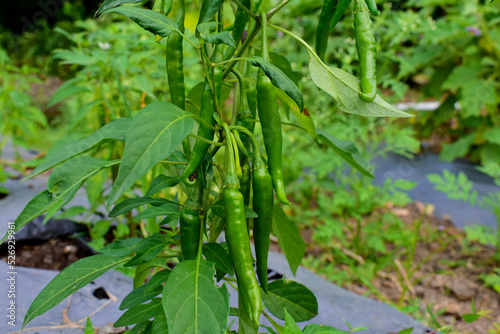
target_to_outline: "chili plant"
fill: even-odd
[[[194,35],[185,30],[185,1],[179,1],[174,14],[170,1],[157,0],[152,10],[135,5],[141,0],[106,0],[97,15],[116,13],[129,18],[154,35],[150,43],[166,41],[167,73],[170,102],[156,101],[109,122],[88,137],[65,144],[54,151],[27,178],[33,177],[54,167],[45,190],[31,200],[16,220],[16,230],[46,211],[54,212],[69,202],[84,183],[102,170],[112,168],[112,187],[107,199],[107,207],[112,209],[108,216],[134,215],[134,209],[149,205],[134,218],[142,222],[136,227],[143,237],[118,240],[101,249],[101,254],[83,259],[70,266],[53,279],[36,298],[27,313],[23,325],[55,306],[72,293],[114,267],[135,267],[134,289],[120,307],[127,310],[115,323],[116,327],[134,325],[135,332],[202,333],[227,333],[229,315],[238,315],[240,333],[257,333],[264,315],[279,333],[300,331],[295,323],[312,319],[318,313],[318,305],[313,293],[301,284],[287,279],[268,282],[267,269],[271,230],[273,229],[294,275],[305,252],[305,246],[295,225],[274,198],[284,205],[290,205],[283,176],[282,131],[291,125],[302,129],[311,136],[311,143],[323,143],[346,160],[352,167],[367,177],[373,177],[370,166],[351,142],[339,140],[325,131],[317,130],[310,112],[306,109],[301,91],[282,69],[283,55],[278,66],[269,55],[267,32],[272,29],[305,47],[310,56],[309,74],[316,85],[335,99],[339,111],[365,116],[392,117],[410,117],[383,100],[372,85],[366,92],[357,78],[339,69],[325,65],[313,48],[291,31],[272,23],[273,19],[290,0],[284,0],[265,13],[258,2],[234,0],[236,20],[231,28],[224,25],[224,0],[206,0],[202,2]],[[205,79],[186,95],[183,57],[185,49],[197,52]],[[109,142],[124,146],[121,156],[104,159],[99,149]],[[281,123],[280,105],[291,109],[301,124]],[[238,308],[230,308],[228,286],[238,294]],[[251,234],[255,242],[257,275],[254,270],[250,241]],[[146,228],[143,220],[155,218],[156,232]],[[152,181],[143,178],[152,169],[160,171]],[[317,325],[308,325],[304,330],[310,333],[318,331]],[[322,332],[343,332],[323,325]],[[372,51],[359,53],[361,58],[375,56]],[[277,324],[273,317],[286,321],[285,329]],[[355,0],[356,7],[364,11],[364,2]],[[324,15],[318,26],[331,24]],[[187,104],[193,105],[196,113],[186,112]],[[143,191],[132,188],[140,180]],[[364,59],[364,66],[373,66],[374,62]],[[157,195],[166,188],[171,190],[161,197]],[[257,138],[262,136],[264,144],[262,149]],[[220,242],[224,228],[226,243]],[[362,94],[371,94],[370,98],[361,98]]]

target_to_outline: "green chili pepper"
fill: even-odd
[[[372,28],[372,24],[366,4],[363,0],[356,0],[356,7],[354,17],[354,26],[357,52],[358,52],[360,70],[361,92],[358,92],[360,99],[366,102],[372,102],[376,96],[377,92],[376,65],[376,42],[374,37],[374,33]]]
[[[332,19],[330,23],[330,31],[332,31],[340,20],[346,11],[350,4],[352,0],[339,0],[339,1],[335,9]]]
[[[271,175],[277,198],[284,204],[290,204],[285,194],[283,173],[282,168],[282,136],[281,121],[277,99],[276,89],[270,80],[260,69],[257,78],[257,104],[258,114],[261,124],[268,161],[269,171]],[[262,41],[263,59],[269,60],[267,45],[266,22],[266,15],[262,14]]]
[[[233,71],[237,77],[240,87],[239,94],[240,100],[240,104],[238,109],[237,116],[235,124],[243,127],[247,129],[253,133],[254,129],[254,120],[253,122],[254,117],[251,110],[248,102],[246,86],[244,78],[238,71],[234,70]],[[250,144],[250,140],[245,136],[242,140],[244,148],[248,148]]]
[[[365,0],[366,3],[370,11],[373,15],[378,16],[381,14],[377,7],[376,1],[374,0]]]
[[[316,52],[320,59],[324,60],[325,55],[328,44],[329,30],[330,23],[332,18],[331,14],[338,2],[338,0],[325,0],[322,9],[318,23],[316,34],[316,38],[315,42]]]
[[[196,259],[198,252],[200,239],[201,235],[200,202],[202,198],[202,187],[200,181],[196,186],[191,188],[191,192],[182,209],[180,215],[180,237],[182,253],[185,260],[192,260]]]
[[[194,186],[196,182],[196,175],[195,173],[203,160],[211,145],[205,141],[197,140],[193,148],[188,164],[184,170],[181,179],[188,186]],[[213,126],[215,122],[212,114],[216,111],[215,107],[213,95],[208,79],[206,79],[201,103],[200,117],[211,125]],[[197,135],[200,137],[213,140],[214,134],[214,130],[205,124],[204,123],[200,123]]]
[[[257,142],[253,136],[245,131],[253,145],[252,177],[253,195],[253,209],[258,216],[254,221],[253,234],[254,238],[257,264],[257,274],[263,290],[267,293],[268,289],[268,279],[267,275],[268,261],[268,257],[270,246],[270,235],[272,227],[274,199],[273,194],[273,189],[272,178],[268,171],[268,167],[263,160],[261,156],[259,147]]]
[[[258,324],[260,315],[262,311],[262,302],[258,282],[253,267],[253,257],[251,251],[245,215],[244,202],[243,196],[239,191],[240,184],[237,176],[236,167],[235,154],[233,151],[233,145],[230,141],[231,133],[227,124],[223,124],[226,135],[227,145],[227,174],[224,184],[222,197],[225,205],[226,237],[229,251],[235,271],[238,284],[238,290],[242,297],[247,312],[252,320]]]
[[[246,26],[249,20],[249,15],[244,11],[239,6],[236,12],[232,33],[233,40],[236,42],[236,47],[242,42],[242,38],[244,34]],[[236,48],[230,46],[226,52],[225,59],[228,60],[235,54]],[[242,0],[241,3],[245,7],[250,9],[251,0]]]

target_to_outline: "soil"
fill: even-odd
[[[372,282],[379,292],[379,296],[372,293],[368,287],[355,283],[343,284],[342,287],[355,293],[394,304],[402,309],[414,309],[409,314],[433,328],[439,327],[433,323],[427,308],[432,312],[441,326],[452,325],[450,333],[472,333],[476,334],[500,333],[500,325],[494,326],[500,323],[500,293],[486,287],[480,278],[480,274],[489,274],[500,265],[498,261],[493,260],[494,249],[477,243],[468,244],[464,242],[465,233],[460,229],[456,228],[449,219],[441,219],[431,214],[425,216],[421,231],[433,229],[441,234],[437,241],[427,241],[424,233],[416,249],[414,264],[422,263],[411,277],[406,277],[400,261],[395,260],[394,271],[379,271]],[[424,205],[417,202],[402,208],[392,208],[393,213],[410,226],[423,215]],[[470,324],[464,321],[462,315],[471,313],[471,301],[475,302],[476,310],[481,310],[486,314]],[[318,256],[318,251],[312,243],[312,234],[310,229],[306,229],[301,232],[308,246],[306,255]]]
[[[416,308],[410,315],[434,328],[426,307],[430,309],[441,325],[453,325],[451,333],[490,333],[500,333],[493,325],[500,322],[500,293],[485,287],[478,275],[491,273],[493,269],[498,267],[499,263],[492,260],[495,249],[474,243],[465,248],[463,241],[465,233],[454,226],[450,220],[437,218],[430,213],[423,221],[421,231],[432,229],[440,231],[443,235],[436,241],[423,240],[418,243],[414,263],[423,263],[411,278],[405,278],[401,271],[380,271],[372,283],[379,291],[382,298],[371,293],[369,288],[357,283],[344,284],[343,288],[368,297],[393,303],[407,309],[412,305]],[[81,258],[92,255],[80,240],[69,237],[63,237],[43,242],[26,242],[17,245],[17,252],[16,264],[20,266],[56,270],[61,270]],[[404,208],[391,208],[392,212],[409,225],[421,217],[424,207],[422,203],[414,203]],[[312,243],[312,230],[307,228],[301,231],[307,246],[307,255],[317,256],[321,251]],[[486,315],[471,323],[464,322],[462,315],[471,313],[471,301],[475,302],[476,308],[484,311]],[[280,251],[279,246],[274,241],[270,247],[275,251]],[[3,260],[6,260],[6,254],[0,254]]]

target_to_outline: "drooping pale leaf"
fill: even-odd
[[[132,4],[142,2],[145,0],[107,0],[99,7],[100,8],[96,11],[95,16],[102,14],[105,11],[119,6],[123,4],[131,3]]]
[[[317,140],[316,128],[313,120],[307,109],[305,107],[303,112],[300,111],[296,103],[287,95],[282,90],[278,89],[277,94],[281,101],[288,105],[298,119],[301,124],[306,130],[313,139]]]
[[[157,272],[148,282],[146,286],[146,292],[148,292],[152,291],[157,288],[159,287],[163,288],[161,286],[168,278],[171,272],[172,271],[168,269],[164,269]]]
[[[169,187],[173,187],[180,183],[180,177],[167,176],[165,175],[158,175],[152,182],[148,190],[145,195],[146,197],[151,196],[164,189]]]
[[[166,236],[157,233],[143,240],[140,245],[136,249],[136,255],[128,262],[124,266],[126,267],[131,266],[135,266],[149,262],[155,258],[163,249],[167,245],[168,239]]]
[[[161,298],[153,298],[149,303],[137,305],[131,307],[114,323],[114,327],[119,327],[132,325],[140,323],[154,317],[162,312],[162,307]]]
[[[118,216],[127,213],[136,208],[142,205],[149,204],[156,206],[162,205],[168,202],[166,199],[160,198],[142,197],[137,198],[132,198],[124,200],[116,205],[111,211],[108,215],[109,218],[113,218]]]
[[[125,140],[126,134],[132,119],[128,118],[120,118],[109,123],[89,136],[85,138],[73,141],[49,151],[44,162],[42,163],[25,178],[23,180],[27,180],[44,172],[75,156],[85,152],[109,140]]]
[[[168,334],[195,334],[203,332],[205,334],[222,334],[226,332],[230,306],[229,305],[229,294],[226,285],[219,287],[216,286],[213,279],[215,272],[213,264],[199,260],[185,260],[175,267],[163,289],[162,301],[168,323]]]
[[[218,243],[210,242],[211,243],[204,244],[202,250],[203,255],[205,256],[207,260],[215,263],[215,268],[221,270],[230,275],[234,275],[234,272],[228,252]]]
[[[134,185],[136,181],[147,173],[155,164],[171,155],[193,128],[194,122],[189,114],[172,104],[167,102],[156,102],[149,105],[137,113],[131,122],[126,141],[122,160],[116,181],[114,183],[108,201],[108,206],[116,202],[119,197],[127,190]]]
[[[288,218],[284,212],[279,206],[275,205],[273,212],[273,230],[277,236],[280,247],[284,252],[293,274],[295,275],[297,269],[305,253],[305,244],[294,222],[288,219]]]
[[[287,312],[286,307],[284,310],[285,319],[284,334],[301,334],[302,332],[296,323],[293,317]]]
[[[168,203],[157,207],[152,207],[148,208],[135,217],[134,218],[135,221],[142,219],[152,218],[160,216],[179,216],[180,212],[178,206],[173,204]]]
[[[263,301],[267,309],[275,316],[279,319],[285,320],[285,316],[284,307],[296,322],[300,322],[310,320],[318,314],[318,304],[315,296],[307,287],[297,282],[285,279],[281,279],[269,283],[267,294],[262,294]]]
[[[57,305],[66,298],[81,288],[85,286],[115,266],[128,260],[104,255],[96,255],[81,259],[69,266],[61,272],[40,292],[31,305],[23,321],[23,327],[36,317],[44,313]]]
[[[130,308],[136,305],[139,305],[147,301],[151,300],[155,297],[162,293],[162,287],[158,287],[149,291],[146,291],[146,285],[142,285],[132,291],[124,298],[119,307],[119,310],[125,310]]]
[[[392,117],[412,117],[414,116],[399,110],[385,101],[378,95],[375,98],[371,103],[366,103],[359,98],[358,93],[361,89],[359,79],[352,75],[340,69],[327,66],[316,58],[314,55],[311,55],[310,65],[309,65],[311,77],[313,81],[318,87],[326,92],[334,98],[337,102],[338,109],[344,112],[351,113],[363,116]]]
[[[144,29],[156,35],[163,37],[168,37],[171,32],[175,31],[180,32],[176,23],[171,20],[165,15],[161,13],[152,10],[134,7],[126,6],[116,7],[106,11],[105,14],[113,13],[114,12],[122,15],[131,19]]]
[[[123,257],[129,255],[133,252],[135,252],[136,248],[139,246],[143,239],[139,238],[129,238],[125,239],[118,239],[111,243],[105,246],[98,251],[103,254],[109,256],[119,257]]]
[[[373,178],[372,168],[369,164],[363,157],[353,142],[340,140],[329,134],[319,129],[318,134],[319,141],[320,140],[331,148],[341,157],[354,168],[364,175]]]
[[[337,329],[329,326],[317,324],[309,324],[303,329],[302,333],[305,334],[344,334],[353,333],[350,331],[346,331]]]
[[[302,112],[304,108],[304,101],[303,96],[301,92],[294,82],[277,67],[260,57],[253,57],[248,59],[249,63],[254,66],[262,69],[266,75],[271,81],[273,85],[281,89],[292,99],[293,99],[299,108],[300,111]]]
[[[224,2],[224,0],[204,0],[200,12],[198,24],[199,25],[206,22],[210,21],[215,15],[217,13]]]

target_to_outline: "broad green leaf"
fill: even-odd
[[[472,314],[465,314],[462,316],[463,320],[467,322],[467,323],[471,323],[477,320],[477,319],[482,315],[473,313],[475,314],[470,313]],[[411,334],[411,332],[407,332],[410,334]],[[405,334],[407,333],[402,333]]]
[[[127,199],[117,204],[111,211],[108,215],[109,218],[113,218],[118,216],[127,213],[136,208],[142,205],[149,204],[156,206],[162,205],[168,202],[166,199],[160,198],[142,197],[137,198],[133,198]]]
[[[224,2],[224,0],[205,0],[202,5],[199,18],[198,25],[210,21],[220,9]]]
[[[475,133],[471,133],[471,134],[463,136],[455,142],[450,144],[444,144],[441,152],[439,157],[441,160],[451,162],[456,158],[465,156],[469,150],[470,146],[474,143],[475,137]]]
[[[225,272],[232,276],[234,275],[233,267],[228,253],[219,243],[209,242],[211,243],[204,244],[202,250],[203,255],[205,256],[207,260],[215,263],[215,268],[221,270]]]
[[[132,325],[140,323],[148,320],[154,317],[162,312],[162,307],[161,298],[154,298],[148,303],[144,304],[136,305],[130,308],[114,323],[114,327],[120,327]]]
[[[102,169],[117,164],[117,161],[109,162],[85,156],[80,156],[68,161],[54,169],[47,182],[47,190],[40,193],[31,200],[22,211],[15,221],[16,231],[38,216],[49,210],[52,210],[52,215],[61,207],[67,204],[74,196],[83,183]],[[7,235],[2,239],[5,240]]]
[[[161,234],[157,233],[143,240],[140,245],[136,247],[136,255],[128,262],[123,266],[127,267],[131,266],[135,266],[146,263],[151,261],[159,254],[160,254],[164,247],[167,246],[169,238]]]
[[[337,329],[329,326],[316,324],[310,324],[305,327],[302,332],[304,334],[344,334],[353,333],[350,331],[346,331]]]
[[[32,171],[23,181],[27,180],[48,170],[75,156],[85,152],[109,140],[124,140],[128,129],[132,119],[128,118],[120,118],[109,123],[89,136],[88,137],[70,142],[59,147],[56,147],[48,152],[45,161]]]
[[[200,35],[203,40],[209,43],[214,44],[225,44],[230,46],[236,48],[235,42],[231,34],[227,31],[222,31],[224,32],[206,34],[202,34]]]
[[[165,315],[164,312],[160,312],[155,318],[153,321],[152,329],[151,330],[151,334],[163,334],[167,333],[168,323]]]
[[[275,316],[279,319],[285,320],[285,308],[295,321],[300,322],[310,320],[318,314],[318,304],[315,296],[309,289],[300,283],[285,279],[281,279],[269,283],[267,294],[262,294],[263,301],[267,309]]]
[[[171,272],[172,271],[168,269],[164,269],[157,272],[148,282],[146,286],[146,292],[149,292],[161,286],[168,278]]]
[[[137,305],[139,305],[147,301],[151,300],[155,297],[162,293],[162,287],[157,287],[150,291],[146,291],[146,285],[142,285],[132,291],[124,298],[119,307],[119,310],[125,310]]]
[[[273,65],[277,66],[283,73],[285,73],[297,86],[300,79],[300,73],[293,70],[290,61],[284,55],[274,52],[269,52],[270,61]]]
[[[135,222],[136,221],[143,219],[152,218],[160,216],[178,216],[180,213],[178,206],[173,204],[168,203],[157,207],[152,207],[148,208],[135,217],[134,218]]]
[[[47,105],[47,109],[62,101],[68,98],[84,92],[88,92],[89,91],[86,87],[76,86],[65,86],[63,90],[61,85],[61,87],[52,95],[51,99]]]
[[[120,6],[120,5],[129,3],[133,4],[145,1],[143,0],[106,0],[99,8],[95,14],[95,16],[102,14],[104,11]]]
[[[107,245],[99,250],[102,254],[109,256],[119,257],[123,257],[131,254],[131,253],[136,251],[143,239],[139,238],[128,238],[126,239],[120,239],[116,240],[110,244]]]
[[[108,206],[116,202],[121,195],[127,190],[134,185],[136,181],[146,174],[156,163],[170,156],[181,143],[184,138],[190,133],[194,125],[194,122],[188,113],[167,102],[156,102],[149,105],[137,113],[131,122],[126,141],[122,160],[116,181],[114,183],[108,201]],[[156,12],[156,14],[163,15]]]
[[[158,175],[152,182],[148,190],[145,195],[146,197],[151,196],[166,188],[175,186],[180,183],[180,179],[181,178],[177,177],[162,175]]]
[[[366,160],[362,156],[359,151],[353,143],[349,141],[344,141],[336,138],[321,130],[318,130],[318,136],[319,140],[323,142],[331,148],[341,157],[354,168],[364,175],[373,178],[372,168]]]
[[[229,305],[229,294],[225,284],[221,287],[216,286],[213,279],[215,272],[213,265],[199,259],[197,260],[187,260],[182,262],[174,268],[167,282],[164,286],[162,300],[168,323],[168,334],[195,334],[203,332],[205,334],[222,334],[226,332],[230,306]]]
[[[392,117],[412,117],[414,116],[399,110],[385,101],[378,95],[375,98],[372,103],[366,103],[359,98],[358,93],[360,90],[360,82],[358,78],[340,69],[327,66],[314,56],[316,55],[311,55],[310,66],[310,73],[313,81],[318,87],[326,92],[336,100],[339,109],[344,112],[351,113],[363,116]]]
[[[286,307],[284,310],[285,317],[285,321],[284,334],[301,334],[302,332],[291,315],[287,312]]]
[[[281,89],[292,99],[293,99],[299,108],[300,111],[302,112],[304,108],[304,103],[303,96],[301,92],[294,82],[277,67],[262,58],[258,57],[253,57],[248,59],[251,65],[261,68],[269,79],[270,79],[273,85]]]
[[[163,37],[168,37],[171,32],[176,31],[180,33],[176,24],[165,15],[155,11],[151,10],[128,6],[121,7],[117,7],[107,10],[105,14],[113,13],[114,12],[122,15],[131,19],[144,29],[156,35]]]
[[[495,144],[500,145],[500,128],[498,127],[493,127],[484,132],[484,138],[489,142]]]
[[[31,305],[23,321],[23,327],[36,317],[44,313],[57,305],[66,298],[81,288],[85,286],[115,266],[128,260],[104,255],[96,255],[84,258],[72,264],[61,272],[40,292]]]
[[[305,244],[294,222],[288,219],[288,218],[284,212],[279,206],[275,205],[273,212],[273,231],[277,236],[280,247],[285,254],[293,274],[295,275],[298,267],[305,253]]]
[[[131,329],[126,332],[128,334],[151,334],[153,322],[148,320],[140,323],[136,325]]]
[[[319,139],[317,137],[316,128],[313,120],[307,109],[308,108],[304,108],[303,112],[300,111],[296,103],[287,95],[282,90],[278,89],[277,94],[280,100],[289,106],[301,124],[313,139],[315,140]]]

